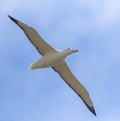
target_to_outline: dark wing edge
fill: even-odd
[[[42,55],[43,55],[42,52],[39,51],[38,47],[36,47],[32,41],[31,41],[29,37],[25,32],[23,28],[18,24],[19,21],[18,20],[14,18],[9,15],[7,16],[20,27],[24,32],[27,37],[30,41],[36,48],[38,52]]]
[[[41,37],[34,28],[27,25],[21,22],[14,18],[9,15],[7,16],[20,27],[24,32],[27,37],[30,41],[36,48],[39,53],[40,53],[43,57],[44,53],[40,51],[40,50],[31,40],[29,36],[25,31],[23,27],[19,25],[19,22],[30,28],[35,32],[36,32],[36,33],[41,39],[44,43],[45,44],[50,48],[52,49],[50,50],[57,51],[55,49],[42,39]]]
[[[73,90],[82,100],[90,111],[91,112],[96,116],[96,112],[95,111],[94,106],[89,106],[81,96],[82,95],[79,95],[76,91],[67,81],[67,79],[66,81],[62,75],[55,66],[53,67],[52,67],[54,71],[58,73],[63,80],[65,80],[65,81],[70,88],[73,89]],[[66,62],[64,62],[66,65],[67,66]],[[89,94],[88,95],[89,97]]]

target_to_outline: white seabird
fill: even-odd
[[[36,62],[31,65],[30,68],[34,70],[35,69],[41,68],[52,67],[63,79],[77,94],[83,101],[91,112],[95,115],[96,115],[93,104],[87,91],[84,87],[77,79],[70,70],[65,60],[66,57],[73,53],[78,52],[78,50],[73,50],[69,48],[65,50],[61,51],[59,51],[50,46],[47,42],[44,41],[34,28],[31,27],[23,23],[8,15],[10,19],[18,25],[24,32],[33,45],[35,46],[38,51],[42,56],[43,57]]]

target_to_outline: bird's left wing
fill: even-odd
[[[52,67],[55,71],[59,73],[59,74],[68,85],[76,92],[79,97],[81,97],[81,98],[91,112],[95,115],[96,115],[93,105],[93,104],[86,89],[84,87],[76,78],[70,70],[65,61],[61,62],[61,63],[56,65],[53,67]]]
[[[8,15],[10,19],[18,25],[24,32],[28,38],[31,42],[36,48],[41,55],[44,55],[48,53],[55,52],[56,50],[46,42],[42,39],[42,38],[37,32],[35,29],[23,23]]]

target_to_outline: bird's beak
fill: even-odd
[[[73,50],[73,53],[78,52],[80,51],[78,50]]]

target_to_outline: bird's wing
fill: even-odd
[[[44,55],[50,52],[54,52],[57,51],[46,42],[44,41],[34,28],[31,27],[23,23],[8,15],[10,19],[18,25],[24,32],[28,38],[31,42],[36,48],[41,55]]]
[[[61,63],[56,65],[53,67],[52,67],[55,71],[59,73],[59,74],[68,85],[76,92],[78,96],[80,96],[83,101],[91,112],[95,115],[96,115],[92,102],[87,91],[83,86],[76,78],[70,70],[65,61]]]

